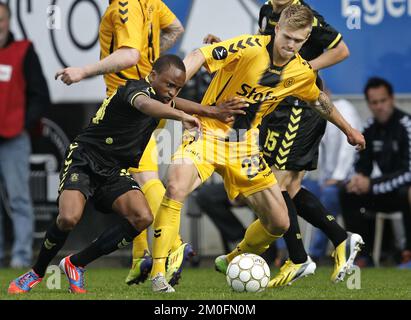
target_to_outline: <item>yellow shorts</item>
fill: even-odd
[[[157,134],[153,133],[144,151],[139,163],[139,167],[137,168],[132,167],[127,170],[131,173],[136,173],[150,171],[158,171],[158,152],[156,139],[156,135]],[[156,130],[164,128],[166,124],[166,119],[161,119],[158,126],[157,126]]]
[[[127,170],[131,173],[136,173],[148,171],[158,171],[158,153],[156,140],[154,135],[152,135],[149,142],[146,147],[140,160],[138,168],[130,168]]]
[[[184,133],[183,142],[173,156],[173,162],[178,164],[178,159],[191,159],[196,167],[202,182],[206,181],[212,174],[215,171],[223,177],[225,188],[230,199],[236,198],[239,194],[247,196],[270,187],[277,182],[275,177],[270,168],[266,163],[259,151],[258,145],[247,142],[226,142],[218,138],[204,134],[196,138]]]

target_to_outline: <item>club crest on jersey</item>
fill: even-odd
[[[295,79],[292,77],[285,79],[284,82],[284,87],[286,88],[290,87],[295,83]]]
[[[226,48],[222,46],[217,46],[219,47],[214,48],[212,52],[213,58],[216,60],[222,60],[226,58],[228,54],[227,50]]]
[[[71,182],[77,182],[79,179],[79,174],[75,173],[72,173],[70,177]]]

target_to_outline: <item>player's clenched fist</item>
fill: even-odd
[[[352,129],[351,133],[347,135],[347,139],[348,143],[356,147],[356,150],[359,151],[364,150],[366,147],[366,142],[364,137],[361,132],[356,129]]]

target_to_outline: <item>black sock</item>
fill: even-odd
[[[303,218],[309,223],[323,231],[332,242],[335,247],[336,247],[341,243],[347,238],[347,233],[336,221],[334,217],[322,204],[316,196],[306,189],[301,188],[299,192],[294,196],[293,200],[299,216]]]
[[[136,236],[141,232],[137,230],[126,220],[106,230],[95,240],[86,248],[80,252],[71,256],[70,261],[76,266],[84,267],[91,262],[104,255],[107,255],[116,250],[122,248],[131,243]]]
[[[44,277],[47,267],[53,258],[57,255],[58,251],[62,248],[68,236],[69,231],[61,231],[58,227],[55,221],[49,228],[46,233],[39,255],[33,269],[40,277]]]
[[[297,212],[294,204],[289,195],[287,191],[283,191],[282,193],[286,203],[288,211],[290,222],[290,226],[287,232],[283,236],[287,246],[290,260],[295,264],[305,263],[307,259],[307,254],[303,244],[298,222],[297,217]]]

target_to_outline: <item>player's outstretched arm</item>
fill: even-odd
[[[341,41],[336,47],[325,51],[319,56],[313,60],[309,61],[310,64],[314,70],[320,70],[329,67],[338,63],[344,60],[348,57],[350,53],[348,48],[344,41]]]
[[[175,98],[176,108],[183,111],[188,114],[202,116],[217,119],[223,122],[227,123],[233,121],[235,115],[247,114],[243,109],[244,108],[250,106],[245,100],[237,97],[235,97],[225,101],[221,103],[216,106],[205,106],[189,100],[181,98]]]
[[[339,128],[346,136],[348,141],[351,145],[356,146],[357,150],[364,150],[366,145],[364,136],[356,129],[351,127],[351,125],[347,122],[334,105],[328,95],[321,91],[319,96],[317,100],[310,103],[310,106],[319,113],[322,117],[331,122]]]
[[[156,100],[150,98],[144,95],[138,95],[132,102],[133,106],[141,112],[148,115],[156,118],[177,120],[182,122],[184,128],[189,130],[194,129],[201,129],[201,125],[200,121],[196,118],[180,110],[171,107]]]
[[[136,65],[140,58],[140,52],[136,49],[127,47],[123,47],[113,52],[113,53],[101,60],[96,63],[88,65],[81,67],[68,67],[64,69],[59,70],[55,75],[55,81],[61,76],[61,81],[68,85],[78,82],[84,79],[99,75],[118,72]]]
[[[186,82],[192,78],[205,62],[206,61],[204,56],[202,52],[198,49],[196,49],[186,56],[183,61],[186,68]]]

